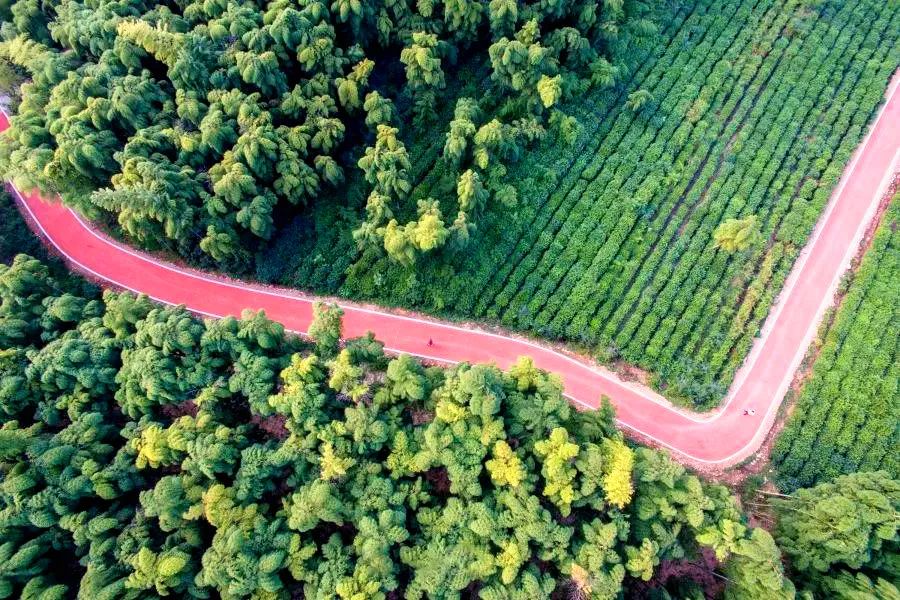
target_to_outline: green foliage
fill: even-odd
[[[857,570],[863,567],[874,570],[893,568],[900,536],[900,483],[883,471],[853,473],[813,487],[799,490],[790,497],[776,500],[774,504],[778,516],[777,541],[791,559],[795,568],[801,571],[824,573],[839,566]]]
[[[900,542],[900,482],[883,471],[846,474],[811,488],[800,489],[790,495],[760,491],[757,500],[767,499],[775,520],[774,539],[763,530],[754,530],[750,537],[735,541],[732,557],[724,570],[730,581],[725,597],[738,598],[794,598],[794,586],[784,579],[779,558],[779,547],[783,550],[801,598],[834,598],[860,600],[897,597],[897,553]]]
[[[869,600],[873,598],[882,598],[888,600],[897,600],[900,596],[900,590],[891,582],[881,578],[873,580],[862,573],[850,574],[845,571],[835,576],[823,578],[823,588],[825,592],[833,597],[850,600]]]
[[[384,126],[423,133],[438,125],[439,99],[445,94],[446,80],[458,74],[458,56],[467,55],[466,69],[492,70],[497,85],[483,91],[480,103],[497,114],[522,104],[504,124],[514,130],[523,111],[537,118],[565,94],[585,87],[581,80],[591,61],[630,61],[632,44],[655,33],[649,1],[627,0],[611,6],[598,0],[536,4],[515,0],[489,8],[486,0],[399,2],[378,3],[366,0],[243,2],[188,0],[171,7],[141,0],[73,0],[51,8],[33,0],[17,0],[7,7],[0,43],[0,88],[24,80],[22,99],[5,140],[0,169],[23,189],[38,187],[92,217],[113,216],[121,232],[146,248],[173,250],[185,257],[241,270],[262,241],[269,239],[292,205],[306,206],[325,193],[341,207],[352,206],[353,186],[342,188],[346,169],[353,169],[363,148]],[[366,248],[383,249],[390,258],[408,266],[416,253],[433,252],[449,240],[438,208],[432,208],[408,225],[361,237]],[[379,173],[376,191],[390,195],[399,213],[415,211],[419,196],[405,203],[412,184],[381,164],[363,167],[369,180]],[[545,29],[539,59],[531,50],[540,23]],[[509,43],[506,33],[526,22],[510,49],[493,49]],[[390,221],[367,217],[363,224],[387,228]],[[428,139],[413,147],[416,154],[430,152]]]
[[[645,89],[639,89],[629,94],[626,104],[632,111],[636,113],[639,112],[650,104],[654,100],[652,93]]]
[[[180,308],[156,308],[145,299],[108,292],[101,298],[78,295],[71,282],[57,281],[40,262],[21,255],[0,271],[0,455],[0,597],[183,598],[388,598],[456,598],[477,586],[482,598],[549,599],[576,587],[596,598],[617,598],[636,582],[650,579],[662,561],[680,558],[719,538],[708,532],[731,531],[727,551],[739,552],[747,531],[727,526],[741,518],[726,489],[707,485],[655,450],[629,448],[615,428],[611,409],[582,414],[566,403],[559,378],[540,371],[524,357],[506,373],[493,366],[426,367],[407,355],[389,359],[372,336],[347,341],[339,353],[340,311],[317,304],[312,346],[290,336],[260,313],[203,323]]]
[[[728,219],[722,222],[713,232],[714,246],[727,252],[734,252],[746,250],[758,239],[758,232],[756,228],[757,220],[755,214],[742,219]]]
[[[547,483],[542,495],[551,499],[558,507],[561,513],[566,517],[570,512],[572,502],[575,496],[573,485],[576,473],[573,463],[579,452],[579,446],[568,441],[568,433],[563,427],[557,427],[551,433],[548,439],[536,442],[533,450],[541,458],[542,474]]]
[[[413,32],[412,37],[412,44],[408,47],[403,49],[400,54],[400,62],[405,65],[406,77],[416,101],[417,118],[424,121],[433,119],[436,114],[435,110],[437,99],[434,91],[445,88],[445,77],[442,68],[438,36],[432,33],[420,32]]]
[[[725,572],[730,579],[729,585],[726,589],[725,597],[733,600],[765,598],[792,600],[795,596],[795,589],[792,583],[785,577],[781,563],[781,552],[770,534],[762,529],[755,529],[748,538],[736,540],[732,558],[727,565]]]
[[[666,4],[676,8],[661,23],[665,31],[634,68],[598,60],[588,66],[598,86],[581,92],[561,71],[527,72],[536,87],[540,77],[562,75],[563,101],[549,109],[550,122],[531,120],[521,101],[499,113],[480,107],[481,85],[448,102],[449,136],[434,135],[430,156],[411,155],[413,189],[409,199],[439,199],[453,249],[469,235],[466,252],[417,255],[414,275],[375,251],[357,254],[352,238],[339,232],[349,224],[339,211],[323,211],[301,232],[314,232],[319,240],[300,244],[305,233],[287,234],[258,264],[269,273],[291,253],[296,255],[280,273],[281,283],[468,320],[486,321],[551,340],[569,341],[611,362],[625,361],[649,371],[652,383],[668,397],[700,409],[714,406],[724,395],[857,144],[883,98],[887,81],[898,65],[898,4],[876,0],[822,3],[821,11],[802,1],[701,1]],[[715,251],[713,233],[725,220],[755,215],[760,242],[739,253]],[[451,201],[460,174],[470,168],[478,173],[489,196],[481,214],[467,215],[454,230],[458,208]],[[498,1],[486,12],[496,12],[495,30],[511,44],[530,17]],[[817,469],[844,471],[867,455],[825,452]],[[536,133],[539,124],[551,134],[518,162],[512,163],[525,131]],[[554,34],[542,19],[538,44],[545,49],[565,43],[577,55],[578,39]],[[893,456],[894,429],[887,428],[863,442],[877,447],[873,457]],[[629,94],[644,89],[655,99],[635,114],[625,104]],[[574,133],[562,136],[563,115],[574,117],[580,125]],[[515,192],[502,194],[516,205],[501,212],[499,191],[508,185]],[[893,335],[879,337],[890,365]],[[390,205],[399,225],[414,220],[394,205]],[[892,416],[889,408],[858,412],[863,419],[873,414]],[[839,448],[853,448],[849,425]],[[503,165],[503,178],[492,171]],[[488,79],[485,71],[472,79]]]
[[[40,257],[44,257],[44,251],[38,239],[30,231],[16,207],[11,195],[5,189],[0,192],[0,262],[9,264],[16,254],[24,253]]]
[[[317,301],[313,306],[313,319],[308,330],[308,334],[315,344],[318,356],[326,359],[334,357],[338,352],[341,335],[341,328],[343,311],[336,304],[327,304]]]
[[[796,408],[771,451],[781,489],[793,490],[857,471],[885,470],[895,478],[900,476],[900,430],[896,427],[900,414],[900,405],[896,402],[900,369],[897,358],[897,340],[900,336],[900,322],[896,316],[900,307],[900,234],[898,230],[900,203],[895,198],[885,214],[869,249],[851,280],[844,287],[845,293],[833,321],[817,343],[819,354],[799,396]]]
[[[524,465],[506,441],[501,440],[496,442],[493,448],[492,453],[493,458],[485,462],[485,466],[490,476],[493,483],[497,486],[507,485],[514,488],[520,486],[525,476],[525,472]]]

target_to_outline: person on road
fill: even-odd
[[[743,414],[746,415],[752,416],[755,415],[755,409],[751,408],[744,410]]]
[[[428,347],[432,347],[433,346],[433,342],[432,338],[429,338],[427,344]]]

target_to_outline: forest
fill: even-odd
[[[900,485],[883,472],[858,474],[774,500],[770,509],[781,515],[774,535],[750,526],[727,487],[705,483],[662,453],[628,443],[615,428],[612,407],[582,413],[569,406],[557,376],[540,371],[525,357],[505,373],[488,365],[429,366],[406,356],[390,357],[371,335],[340,343],[341,313],[334,305],[319,305],[307,338],[292,336],[260,313],[203,322],[179,307],[158,307],[144,297],[99,290],[78,277],[55,273],[39,260],[19,254],[0,273],[0,598],[142,598],[151,596],[245,598],[512,598],[702,598],[705,590],[723,590],[728,598],[795,598],[796,588],[784,573],[776,540],[794,562],[792,577],[806,591],[879,589],[897,594],[890,560],[896,557]],[[840,529],[823,526],[817,511],[829,511],[835,502],[853,505]],[[812,558],[824,542],[842,551]]]
[[[366,211],[346,232],[360,248],[371,248],[401,264],[412,265],[417,255],[446,246],[465,247],[487,203],[513,203],[516,191],[505,181],[506,167],[532,142],[549,134],[571,138],[578,126],[558,105],[592,86],[610,87],[628,71],[622,58],[658,31],[646,0],[524,2],[516,0],[390,0],[278,1],[178,0],[161,3],[132,0],[42,2],[21,0],[3,5],[0,58],[21,77],[20,101],[3,140],[0,170],[20,187],[60,194],[64,202],[93,219],[105,219],[133,243],[234,270],[247,267],[253,252],[291,215],[313,204],[340,203],[347,171],[363,179]],[[411,166],[435,139],[442,144],[443,165],[453,175],[453,196],[412,196]],[[483,78],[482,85],[464,89],[457,83],[466,74]],[[454,113],[449,125],[437,115],[443,105]]]

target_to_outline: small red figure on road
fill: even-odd
[[[430,347],[433,346],[433,340],[430,338],[429,337],[427,345]]]

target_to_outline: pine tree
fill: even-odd
[[[576,444],[569,442],[568,432],[560,427],[553,430],[547,440],[540,441],[535,444],[535,453],[543,459],[541,473],[545,480],[543,494],[555,504],[564,516],[568,515],[571,509],[571,505],[575,498],[575,491],[573,487],[576,471],[572,463],[580,450]]]

